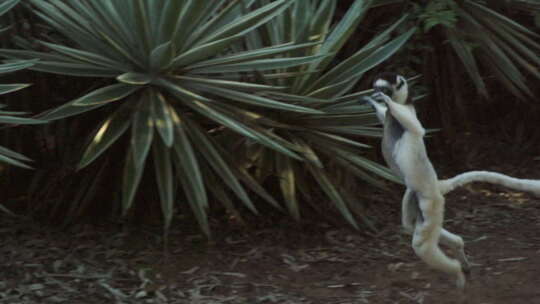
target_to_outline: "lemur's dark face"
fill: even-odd
[[[394,101],[401,104],[406,104],[408,100],[408,87],[406,79],[402,76],[398,74],[394,73],[380,73],[375,79],[373,83],[373,88],[375,92],[379,92],[384,94],[391,98]]]

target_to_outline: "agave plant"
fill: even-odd
[[[395,38],[391,38],[397,28],[405,22],[406,16],[396,22],[345,60],[336,56],[355,31],[370,7],[370,1],[354,1],[344,16],[335,24],[331,24],[338,1],[296,1],[285,12],[248,35],[246,47],[255,49],[293,41],[304,44],[317,43],[307,48],[291,50],[287,56],[320,57],[304,66],[278,67],[257,73],[257,80],[261,85],[285,87],[282,91],[261,91],[264,97],[321,111],[325,113],[289,112],[268,113],[260,122],[283,139],[296,145],[293,150],[302,154],[307,161],[300,161],[269,147],[245,138],[237,140],[244,143],[244,167],[253,169],[261,184],[269,177],[277,176],[284,201],[290,213],[296,218],[300,217],[299,199],[317,204],[317,199],[312,196],[314,188],[320,188],[350,224],[356,226],[354,218],[349,209],[359,205],[356,193],[349,192],[342,184],[344,178],[357,177],[380,186],[380,181],[374,178],[374,174],[396,181],[398,180],[383,167],[365,157],[367,145],[357,141],[362,137],[380,136],[380,130],[374,127],[377,122],[370,108],[359,104],[358,98],[369,91],[354,92],[355,86],[366,72],[389,58],[411,37],[416,29],[411,29]],[[267,5],[271,1],[259,0],[258,5]],[[314,180],[316,187],[308,185],[309,180]]]
[[[514,95],[524,97],[522,93],[532,96],[529,86],[522,71],[529,73],[533,76],[540,79],[540,59],[538,55],[540,45],[537,41],[540,36],[514,21],[490,9],[481,3],[473,1],[467,1],[456,10],[461,23],[457,25],[465,30],[457,32],[457,28],[447,28],[446,33],[452,47],[462,62],[468,73],[478,89],[482,94],[487,96],[487,92],[479,71],[478,60],[491,70],[491,71]]]
[[[14,125],[36,124],[43,123],[45,121],[22,117],[20,116],[28,113],[14,111],[0,110],[0,124]],[[31,168],[27,163],[31,161],[29,158],[19,153],[4,147],[0,145],[0,162],[28,169]],[[17,71],[30,67],[37,61],[33,60],[24,60],[8,63],[0,64],[0,75]],[[30,85],[17,83],[18,84],[0,84],[0,95],[7,94],[24,88]],[[4,15],[19,3],[19,0],[9,0],[0,2],[0,16]],[[0,204],[0,210],[9,214],[13,214],[6,208]],[[6,105],[0,104],[0,109],[4,109]],[[8,28],[2,28],[0,32],[5,32]]]
[[[21,117],[20,116],[28,113],[12,111],[0,110],[0,123],[12,125],[35,124],[43,123],[45,121]],[[0,161],[9,164],[24,168],[30,168],[25,162],[31,161],[28,157],[4,147],[0,146]],[[0,64],[0,75],[17,71],[33,66],[37,60],[30,60],[15,61],[8,63]],[[7,94],[24,88],[30,86],[27,84],[0,84],[0,95]],[[0,17],[4,15],[19,3],[19,0],[5,0],[0,3]],[[0,29],[0,33],[5,31],[9,28],[8,27]],[[0,104],[0,109],[4,109],[6,105]]]
[[[29,113],[14,111],[0,110],[0,124],[16,125],[35,124],[40,124],[46,122],[43,120],[34,119],[22,117],[19,116]],[[29,162],[32,160],[21,154],[4,147],[0,146],[0,161],[9,164],[24,168],[31,168],[24,162]],[[29,60],[25,61],[19,61],[10,63],[0,64],[0,74],[8,73],[24,69],[32,66],[35,62],[35,60]],[[29,86],[28,84],[0,84],[0,95],[5,94],[19,90]],[[6,105],[0,104],[0,109],[4,109]]]
[[[467,101],[467,89],[471,87],[484,97],[489,97],[486,81],[492,79],[500,83],[501,87],[518,97],[524,99],[533,96],[530,78],[540,78],[540,59],[538,55],[540,48],[540,35],[493,9],[492,6],[504,4],[499,2],[470,0],[462,1],[447,0],[423,1],[382,0],[374,2],[374,6],[379,6],[389,12],[396,12],[390,7],[394,6],[402,8],[399,12],[410,12],[409,27],[421,24],[423,29],[415,38],[412,53],[420,56],[421,72],[425,77],[426,82],[433,90],[435,103],[444,114],[441,118],[446,131],[452,131],[452,116],[459,117],[456,121],[463,121],[463,116],[467,116],[466,105],[471,103]],[[527,6],[527,1],[511,1],[503,5]],[[532,15],[540,7],[532,4],[527,8]],[[397,64],[403,65],[403,60]]]
[[[148,157],[151,153],[166,228],[171,222],[178,182],[204,233],[210,234],[206,214],[209,192],[229,206],[227,195],[231,190],[251,211],[257,211],[245,187],[256,193],[275,206],[280,206],[246,171],[236,167],[234,158],[218,142],[215,135],[223,130],[231,131],[288,157],[300,160],[304,159],[298,144],[287,141],[261,124],[258,113],[269,111],[310,114],[323,113],[318,109],[259,95],[259,91],[280,92],[284,87],[239,81],[244,73],[299,66],[324,57],[324,53],[311,56],[283,56],[290,52],[310,47],[316,43],[281,43],[239,52],[232,51],[245,35],[284,12],[295,1],[277,0],[254,9],[254,1],[226,0],[197,1],[113,0],[74,1],[70,2],[31,0],[34,13],[39,16],[55,31],[62,34],[64,38],[37,42],[49,51],[21,50],[1,50],[1,54],[9,58],[24,59],[40,59],[30,68],[37,71],[73,76],[109,79],[107,84],[46,113],[41,119],[57,120],[105,107],[108,115],[98,126],[79,164],[80,170],[93,162],[124,134],[131,137],[130,143],[126,156],[122,190],[122,204],[124,213],[131,209]],[[31,44],[18,38],[21,46],[30,48]]]
[[[535,77],[540,78],[539,66],[540,60],[537,54],[540,49],[540,43],[537,42],[540,35],[528,29],[517,22],[497,12],[489,7],[489,2],[469,0],[465,1],[439,0],[431,2],[424,7],[413,2],[411,10],[415,11],[419,22],[423,23],[425,33],[433,32],[440,37],[440,42],[447,41],[459,60],[477,89],[484,96],[488,95],[485,83],[482,77],[482,71],[481,67],[489,69],[498,80],[516,96],[532,95],[523,72],[527,72]],[[393,0],[384,4],[395,4],[406,1]],[[532,10],[538,10],[538,6],[530,6]],[[523,5],[522,2],[517,1],[515,5]]]

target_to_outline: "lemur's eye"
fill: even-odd
[[[397,84],[396,89],[399,89],[397,90],[401,89],[401,88],[405,83],[405,81],[404,81],[400,79],[399,79]]]

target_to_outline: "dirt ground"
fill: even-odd
[[[170,235],[167,249],[162,246],[159,229],[125,228],[113,224],[79,225],[64,229],[41,226],[26,220],[0,217],[0,303],[187,303],[200,304],[223,303],[333,304],[360,303],[422,303],[431,304],[464,303],[477,304],[540,303],[540,198],[486,185],[475,185],[456,190],[447,196],[447,229],[463,236],[466,242],[466,250],[474,266],[464,296],[454,289],[453,279],[429,269],[415,256],[410,247],[410,237],[400,232],[399,200],[400,188],[396,186],[396,193],[374,192],[364,196],[371,201],[368,213],[377,219],[377,232],[357,231],[314,221],[298,224],[287,218],[272,226],[264,224],[253,227],[230,225],[215,228],[215,239],[209,243],[194,229],[174,228]],[[468,166],[500,171],[523,177],[540,178],[540,161],[525,156],[505,155],[485,148],[498,156],[476,155]],[[436,167],[444,174],[452,174],[463,169],[448,163],[438,166],[434,156]],[[512,157],[504,166],[494,166],[496,157]]]

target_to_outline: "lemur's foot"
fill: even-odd
[[[460,261],[463,273],[465,274],[467,278],[469,278],[471,274],[471,266],[473,266],[469,262],[464,251],[462,249],[461,252],[461,257],[459,258],[459,262]]]

